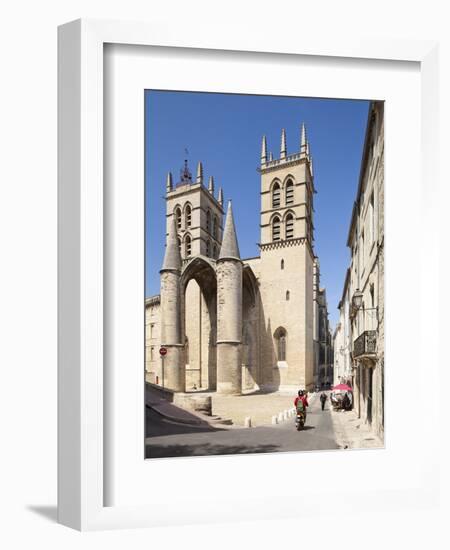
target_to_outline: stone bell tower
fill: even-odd
[[[198,161],[197,170],[197,175],[194,180],[185,159],[178,183],[173,184],[172,174],[168,172],[166,187],[166,204],[167,236],[169,233],[172,216],[176,222],[177,239],[179,243],[182,260],[201,255],[217,259],[222,239],[223,203],[223,192],[221,187],[216,198],[215,193],[214,178],[210,175],[208,187],[204,187],[203,163]]]
[[[285,129],[281,134],[280,158],[273,158],[272,153],[268,154],[266,136],[262,140],[260,173],[261,177],[261,236],[260,245],[261,255],[260,288],[264,309],[262,332],[262,359],[263,385],[272,389],[312,388],[313,382],[313,264],[314,260],[313,243],[313,203],[314,187],[312,157],[304,123],[301,128],[299,147],[296,152],[288,155]]]

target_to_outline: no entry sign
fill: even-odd
[[[161,356],[165,356],[167,353],[167,348],[163,347],[162,346],[159,350],[159,352]]]

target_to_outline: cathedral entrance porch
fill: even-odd
[[[215,270],[212,264],[213,260],[200,257],[196,257],[186,265],[181,278],[181,301],[182,331],[184,335],[186,390],[206,390],[215,391],[217,383],[217,361],[216,344],[217,322],[217,288]]]

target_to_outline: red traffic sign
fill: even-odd
[[[162,346],[159,350],[159,352],[161,356],[165,356],[167,353],[167,348],[163,347]]]

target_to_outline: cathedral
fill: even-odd
[[[267,392],[312,389],[319,381],[318,375],[324,368],[320,365],[319,340],[319,278],[318,259],[314,253],[313,201],[315,192],[312,158],[304,124],[299,133],[299,150],[291,155],[287,153],[285,129],[282,130],[279,158],[268,152],[266,137],[262,138],[260,166],[260,229],[259,256],[241,259],[231,200],[225,208],[222,187],[216,194],[213,176],[205,184],[202,163],[198,164],[196,178],[193,178],[186,160],[176,184],[169,171],[166,184],[166,245],[164,259],[160,272],[160,295],[147,298],[145,304],[146,332],[146,378],[148,382],[179,392],[201,390],[234,395],[257,390]],[[158,352],[162,346],[167,352],[163,359]]]

